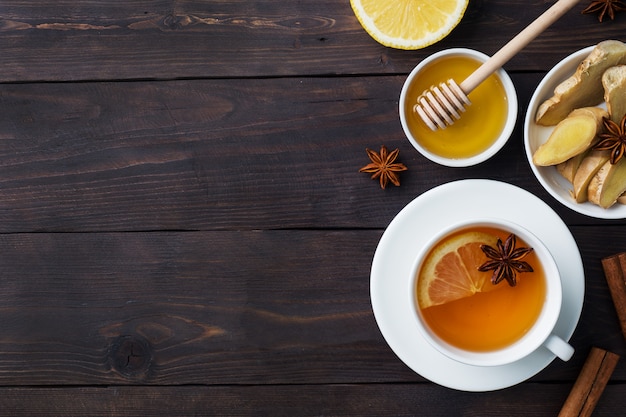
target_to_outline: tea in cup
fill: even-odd
[[[521,226],[501,219],[476,219],[457,224],[439,233],[418,254],[412,273],[409,290],[416,324],[423,337],[437,350],[456,361],[477,366],[499,366],[518,361],[539,349],[546,348],[563,360],[570,360],[574,350],[569,344],[553,332],[561,310],[562,300],[561,279],[557,265],[550,252],[538,238]]]

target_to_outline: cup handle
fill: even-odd
[[[548,349],[563,361],[568,361],[572,357],[574,352],[574,348],[558,336],[551,334],[544,343],[544,346]]]

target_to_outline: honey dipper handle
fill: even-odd
[[[581,0],[559,0],[511,40],[463,81],[460,86],[464,93],[468,94],[472,91],[489,76],[500,68],[529,43],[576,4]]]

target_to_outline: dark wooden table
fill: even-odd
[[[625,40],[626,12],[599,23],[596,15],[582,15],[584,0],[506,65],[518,90],[520,104],[518,124],[510,142],[494,158],[476,167],[456,169],[439,166],[419,155],[403,136],[396,107],[404,78],[422,58],[447,47],[470,47],[491,55],[554,1],[471,0],[461,24],[444,40],[419,52],[384,48],[369,37],[356,20],[348,0],[176,1],[83,1],[2,0],[0,12],[0,414],[26,416],[234,415],[243,416],[453,416],[553,416],[558,413],[592,345],[626,355],[626,346],[600,265],[601,258],[626,250],[626,221],[589,219],[557,203],[536,181],[524,156],[522,121],[531,93],[548,70],[569,53],[606,39]],[[375,322],[370,301],[369,278],[372,256],[387,225],[408,202],[437,185],[464,178],[491,178],[520,186],[543,199],[564,219],[580,247],[587,279],[582,317],[571,341],[577,351],[570,363],[555,361],[532,379],[510,388],[484,393],[460,392],[431,383],[405,366],[385,342]],[[401,175],[402,186],[384,189],[357,170],[368,162],[365,149],[379,147],[400,148],[400,159],[410,170]],[[626,406],[626,362],[619,363],[595,412],[596,417],[622,415]]]

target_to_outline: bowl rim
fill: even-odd
[[[524,121],[523,135],[526,158],[535,177],[542,186],[553,198],[566,207],[580,214],[595,218],[606,219],[621,219],[626,218],[626,205],[618,205],[605,209],[589,202],[577,203],[570,194],[571,184],[559,174],[554,166],[544,167],[538,167],[532,161],[532,155],[539,143],[534,146],[531,135],[545,135],[544,141],[554,126],[548,127],[539,126],[534,121],[534,116],[540,103],[551,96],[555,87],[574,73],[579,63],[594,49],[596,45],[592,45],[573,52],[562,59],[543,77],[533,93],[528,105]]]
[[[433,162],[450,167],[467,167],[476,165],[489,159],[502,149],[511,136],[517,122],[518,110],[518,99],[515,85],[507,72],[502,67],[495,72],[501,80],[507,96],[508,110],[506,122],[498,139],[488,148],[477,155],[467,158],[447,158],[433,153],[422,147],[412,134],[408,126],[404,104],[407,98],[408,89],[413,80],[425,66],[443,57],[456,56],[468,56],[483,62],[487,61],[490,57],[484,53],[470,48],[451,48],[442,50],[427,57],[414,67],[405,80],[400,95],[398,107],[401,124],[406,137],[416,150]]]

